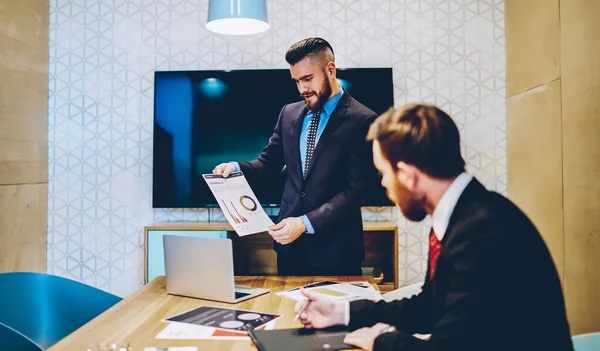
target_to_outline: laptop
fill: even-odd
[[[257,288],[246,286],[236,286],[234,282],[232,243],[230,239],[220,239],[164,235],[163,239],[167,294],[171,294],[230,303],[237,303],[269,292],[269,289]]]

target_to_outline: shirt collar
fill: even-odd
[[[323,106],[323,110],[327,113],[328,116],[331,116],[336,107],[345,91],[343,89],[340,84],[338,91],[328,100],[327,100]]]
[[[437,238],[441,241],[444,236],[448,226],[450,218],[459,199],[464,190],[472,179],[473,177],[464,171],[452,183],[442,196],[436,207],[432,216],[432,225]]]

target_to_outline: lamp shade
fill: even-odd
[[[222,34],[241,35],[255,34],[267,31],[270,27],[267,20],[267,11],[266,0],[209,0],[208,21],[206,27],[210,31]]]

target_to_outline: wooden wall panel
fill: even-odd
[[[46,239],[48,176],[48,140],[47,136],[48,116],[48,46],[49,4],[48,0],[0,0],[0,216],[0,271],[46,271]]]
[[[560,49],[559,0],[505,0],[505,26],[507,65],[506,70],[506,83],[507,97],[523,91],[544,84],[559,78],[560,74]]]
[[[563,204],[562,191],[563,184],[562,173],[561,114],[561,102],[560,79],[513,96],[507,99],[507,163],[508,195],[530,218],[539,230],[550,250],[560,275],[563,276],[563,219],[562,208]]]
[[[600,1],[592,0],[562,0],[561,5],[561,43],[563,109],[562,115],[564,154],[564,209],[565,231],[565,290],[567,307],[571,322],[572,332],[576,334],[595,331],[600,331],[600,305],[597,300],[600,292],[600,119],[600,22],[597,17],[600,12]]]
[[[0,186],[0,272],[7,271],[46,271],[46,227],[47,205],[47,184],[14,185]]]
[[[47,182],[48,157],[47,144],[47,136],[48,66],[48,1],[22,1],[0,0],[0,73],[0,134],[0,184],[19,184]]]

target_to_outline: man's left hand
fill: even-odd
[[[389,327],[389,325],[382,323],[378,323],[372,327],[368,328],[362,328],[355,331],[346,335],[344,339],[345,344],[357,346],[363,350],[372,351],[374,344],[375,339],[377,338],[382,330]]]
[[[300,235],[306,232],[306,228],[302,220],[298,217],[289,217],[291,218],[286,218],[277,224],[269,227],[268,233],[272,236],[274,240],[283,245],[291,243],[297,239]]]

